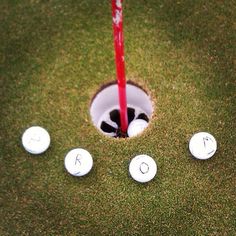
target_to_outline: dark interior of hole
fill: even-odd
[[[109,133],[116,133],[117,129],[112,126],[108,124],[104,121],[101,123],[101,128],[104,132]]]
[[[110,120],[117,124],[118,128],[112,126],[104,121],[102,122],[100,127],[102,131],[103,131],[106,133],[114,133],[114,137],[127,137],[127,133],[125,134],[121,132],[120,114],[119,110],[117,109],[110,111]],[[135,118],[135,109],[128,107],[127,111],[128,119],[128,124],[130,124]],[[136,119],[142,119],[148,122],[149,122],[149,120],[148,116],[144,113],[139,113]]]
[[[145,113],[142,113],[138,115],[137,119],[142,119],[148,122],[149,122],[149,118],[148,117]]]
[[[118,125],[119,128],[120,126],[120,120],[119,116],[120,118],[120,114],[119,110],[116,109],[110,112],[110,119]]]

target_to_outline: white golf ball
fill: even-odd
[[[135,119],[137,120],[133,120],[129,125],[127,132],[129,137],[133,137],[136,136],[144,131],[144,129],[148,126],[148,122],[142,119]]]
[[[22,144],[26,151],[32,154],[40,154],[46,151],[48,148],[50,144],[50,138],[49,133],[43,128],[38,126],[35,126],[31,127],[26,130],[25,131],[22,136]]]
[[[137,156],[132,159],[129,165],[129,172],[132,178],[138,182],[143,183],[144,183],[148,182],[154,178],[157,172],[157,166],[155,161],[150,156],[142,154]]]
[[[93,164],[93,159],[91,155],[87,150],[81,148],[77,148],[68,152],[65,158],[64,163],[66,169],[71,175],[76,176],[83,176],[87,174],[92,168]]]
[[[191,138],[189,144],[189,149],[191,153],[194,157],[198,159],[205,160],[211,158],[215,153],[217,149],[217,143],[214,137],[210,134],[206,132],[201,132],[194,134]]]

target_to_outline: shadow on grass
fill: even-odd
[[[164,21],[172,41],[177,46],[184,46],[189,41],[199,48],[199,57],[198,62],[202,64],[211,65],[212,70],[215,75],[211,85],[207,88],[207,95],[215,98],[218,96],[232,96],[233,92],[233,82],[235,79],[235,57],[236,53],[235,48],[236,37],[235,30],[235,13],[236,9],[235,4],[231,1],[224,2],[220,1],[198,1],[183,0],[179,1],[165,1],[159,5],[160,9],[156,13],[157,21]],[[215,91],[213,94],[208,90]]]
[[[22,3],[20,4],[12,4],[10,3],[2,4],[3,12],[1,21],[3,26],[1,30],[1,44],[0,48],[1,52],[1,63],[0,67],[1,79],[1,99],[4,98],[14,99],[19,93],[24,92],[28,85],[33,82],[33,75],[39,73],[43,66],[50,64],[54,60],[55,52],[55,45],[54,47],[55,38],[60,36],[59,33],[59,27],[63,22],[57,22],[58,18],[47,6],[46,4],[36,5],[35,6],[28,3]]]
[[[216,122],[216,128],[218,124],[221,118],[225,124],[223,129],[225,134],[228,135],[230,146],[235,142],[235,135],[232,131],[235,123],[235,110],[236,104],[235,100],[236,88],[235,83],[236,61],[235,57],[236,53],[236,19],[235,15],[236,9],[235,1],[202,1],[182,0],[178,1],[164,0],[155,5],[154,14],[157,22],[163,26],[173,44],[177,47],[184,47],[189,44],[197,48],[197,54],[194,54],[195,62],[204,68],[212,68],[203,75],[198,83],[208,99],[214,104],[216,104],[214,110],[215,114],[212,122]],[[150,7],[154,6],[154,2],[147,1]]]
[[[236,60],[235,62],[236,49],[235,45],[236,39],[235,28],[236,30],[235,19],[235,13],[236,9],[234,1],[200,1],[184,0],[176,1],[167,0],[163,1],[142,1],[151,8],[153,8],[154,16],[156,19],[158,25],[162,24],[162,28],[166,31],[173,44],[177,47],[182,47],[189,41],[199,48],[199,63],[206,63],[211,65],[217,79],[232,82],[235,78]]]
[[[93,66],[94,66],[97,52],[101,53],[101,49],[96,51],[96,32],[104,32],[100,29],[108,27],[104,23],[107,19],[106,9],[103,5],[107,5],[105,1],[97,3],[93,1],[82,1],[78,3],[71,1],[62,2],[52,1],[37,1],[33,2],[23,1],[19,3],[6,2],[1,3],[2,13],[0,20],[2,26],[0,32],[0,82],[1,88],[0,92],[1,96],[0,98],[3,105],[0,109],[3,109],[5,104],[11,103],[19,98],[23,98],[27,92],[29,85],[39,82],[41,73],[50,70],[54,69],[55,60],[59,58],[63,53],[67,55],[74,55],[77,61],[81,53],[84,59],[79,63],[88,67],[91,62],[91,58],[94,54]],[[93,55],[90,55],[92,51]]]

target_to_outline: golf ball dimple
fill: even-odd
[[[142,119],[138,119],[134,120],[129,124],[127,132],[129,137],[133,137],[136,136],[144,131],[144,129],[148,126],[148,122]]]
[[[129,165],[129,172],[132,178],[138,182],[143,183],[144,183],[148,182],[154,178],[157,172],[157,166],[155,161],[149,156],[144,154],[136,156],[132,159]]]
[[[22,136],[22,144],[25,150],[30,153],[33,154],[40,154],[44,152],[49,148],[50,144],[50,136],[48,132],[43,128],[39,126],[33,126],[27,129],[26,129]]]
[[[217,143],[214,137],[210,134],[206,132],[201,132],[194,134],[191,138],[189,144],[189,149],[191,154],[196,158],[201,160],[205,160],[211,158],[215,153],[217,149]]]
[[[90,172],[91,168],[92,170],[93,163],[93,159],[91,155],[87,150],[81,148],[77,148],[68,152],[66,156],[65,157],[64,164],[66,169],[71,175],[76,176],[83,176]]]

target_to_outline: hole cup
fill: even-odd
[[[118,86],[116,83],[113,83],[103,87],[94,97],[91,103],[90,109],[90,113],[93,124],[97,127],[97,129],[105,135],[111,137],[127,137],[127,134],[122,134],[120,130],[120,114],[119,109]],[[128,123],[130,124],[133,120],[138,119],[142,119],[149,122],[153,112],[153,108],[152,101],[149,95],[139,86],[132,83],[133,82],[128,82],[126,87],[127,95],[127,103]]]

